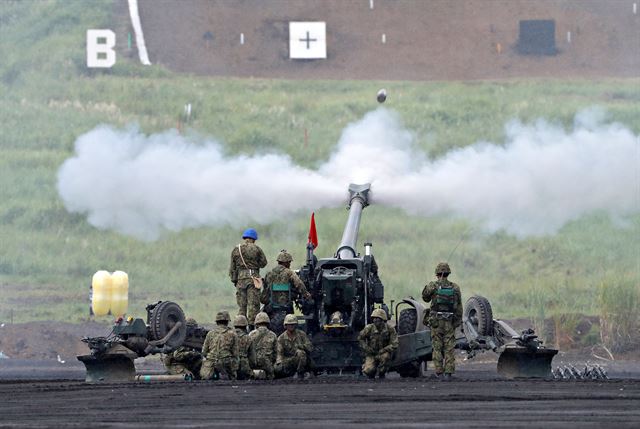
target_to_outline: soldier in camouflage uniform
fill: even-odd
[[[162,361],[169,374],[185,374],[197,379],[199,375],[202,364],[202,354],[198,351],[186,346],[180,346],[177,349],[170,353],[162,356]],[[187,318],[186,321],[187,325],[198,325],[194,318]]]
[[[250,378],[252,373],[249,362],[248,357],[249,337],[247,333],[247,320],[245,316],[237,315],[234,320],[234,327],[238,337],[239,351],[239,356],[238,379],[241,380],[246,380]]]
[[[455,370],[455,357],[454,353],[455,341],[455,329],[461,325],[462,319],[462,306],[460,289],[458,285],[447,280],[451,270],[447,263],[439,263],[435,270],[437,280],[431,282],[425,286],[422,292],[423,300],[431,303],[428,319],[428,323],[431,328],[432,345],[433,349],[432,359],[435,367],[436,376],[443,374],[446,379],[450,379]]]
[[[294,375],[300,379],[304,378],[307,371],[311,371],[313,366],[311,358],[311,354],[313,347],[306,334],[302,331],[297,329],[298,322],[296,316],[291,313],[285,316],[284,325],[286,330],[278,337],[277,344],[277,356],[275,368],[277,377],[288,377]]]
[[[296,299],[298,295],[310,300],[311,296],[304,284],[297,274],[289,268],[293,259],[291,255],[286,250],[282,250],[277,258],[278,265],[265,276],[265,287],[262,296],[262,304],[268,304],[270,295],[272,301],[281,306],[286,306],[290,304],[289,293],[286,291],[273,291],[273,285],[285,285],[289,287],[292,292],[292,298]]]
[[[383,379],[388,371],[394,352],[398,347],[398,339],[395,329],[387,324],[387,316],[384,310],[380,309],[374,309],[371,315],[372,323],[368,324],[360,333],[358,337],[359,344],[365,358],[362,367],[362,372],[370,378],[375,378],[377,372],[379,378]]]
[[[201,368],[200,375],[203,380],[214,379],[219,379],[221,374],[232,380],[236,380],[239,361],[239,344],[237,336],[234,330],[228,324],[230,317],[228,311],[222,311],[216,314],[216,328],[208,333],[203,344],[202,353],[205,358]]]
[[[262,249],[255,244],[259,234],[254,229],[250,228],[245,230],[242,237],[244,241],[232,249],[229,273],[230,278],[236,288],[236,298],[239,309],[237,314],[244,315],[248,320],[251,329],[254,323],[254,319],[260,308],[260,291],[254,287],[253,277],[260,277],[259,270],[267,265],[267,259]]]
[[[257,328],[249,334],[248,356],[250,365],[252,370],[262,370],[266,373],[266,378],[270,380],[274,379],[274,364],[276,356],[276,348],[277,338],[275,334],[267,328],[270,322],[269,316],[265,312],[261,312],[256,315],[255,322]]]

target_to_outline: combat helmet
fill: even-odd
[[[197,321],[192,317],[188,317],[187,319],[186,317],[186,325],[190,325],[189,326],[193,325],[197,325]]]
[[[243,315],[237,315],[234,320],[234,327],[238,328],[239,327],[245,328],[248,324],[247,318]]]
[[[387,321],[387,316],[386,312],[382,309],[378,308],[379,309],[374,309],[372,313],[371,314],[371,318],[379,318],[383,320],[383,321]]]
[[[285,250],[283,249],[279,254],[277,257],[277,262],[287,263],[288,261],[289,263],[293,261],[292,255]]]
[[[287,314],[285,317],[283,325],[296,325],[298,324],[297,317],[293,314]]]
[[[270,323],[270,319],[267,313],[263,312],[259,312],[256,316],[254,321],[255,325],[264,324],[268,324]]]
[[[254,240],[258,240],[258,234],[256,230],[252,228],[248,228],[243,232],[242,237],[243,239],[248,238],[250,238]]]
[[[228,322],[230,321],[230,316],[228,312],[229,311],[221,311],[216,314],[215,322],[225,321]]]
[[[441,263],[438,263],[435,269],[435,273],[436,275],[441,274],[450,274],[451,270],[448,263],[444,262],[439,262]]]

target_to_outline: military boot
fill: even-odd
[[[450,373],[445,373],[444,376],[443,380],[446,381],[451,381],[452,379],[452,374]]]

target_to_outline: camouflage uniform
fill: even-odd
[[[269,301],[269,293],[271,293],[271,300],[275,303],[284,306],[289,305],[289,296],[288,292],[282,291],[276,291],[274,292],[271,290],[274,284],[286,284],[290,285],[292,292],[292,298],[297,294],[303,296],[308,294],[307,290],[303,282],[294,271],[282,265],[278,265],[265,276],[265,286],[262,299],[262,303],[267,304]]]
[[[230,279],[236,286],[236,298],[239,309],[238,313],[247,317],[250,325],[253,325],[255,316],[259,312],[260,306],[260,293],[253,284],[252,277],[259,277],[259,269],[267,266],[267,259],[262,249],[249,239],[245,239],[245,241],[239,245],[242,252],[242,259],[237,245],[232,251],[229,272]],[[243,258],[246,264],[246,268],[242,260]]]
[[[249,340],[248,353],[249,362],[252,369],[264,370],[268,379],[271,380],[274,378],[274,364],[276,356],[276,347],[277,339],[276,335],[265,326],[259,326],[248,335]]]
[[[311,354],[313,347],[307,336],[302,330],[295,329],[293,338],[290,338],[287,331],[283,332],[277,339],[277,357],[275,367],[275,371],[279,377],[289,377],[296,373],[301,374],[312,369]]]
[[[241,380],[245,380],[251,378],[251,369],[248,358],[249,336],[246,331],[246,329],[240,329],[236,328],[236,333],[238,338],[239,350],[239,357],[238,378]]]
[[[200,372],[201,378],[205,380],[215,378],[220,373],[224,374],[230,379],[234,380],[237,378],[239,347],[239,342],[234,329],[228,326],[218,325],[216,328],[208,333],[203,344],[202,353],[206,360],[204,361]]]
[[[454,353],[455,341],[455,329],[461,324],[462,318],[462,311],[461,294],[459,286],[445,278],[430,282],[424,287],[422,294],[423,300],[431,303],[428,322],[431,329],[432,345],[433,349],[432,358],[434,365],[436,374],[446,373],[451,374],[455,372],[455,357]]]
[[[181,346],[171,353],[163,355],[162,360],[169,374],[189,374],[195,378],[199,378],[200,371],[202,364],[202,356],[200,352],[187,347]]]
[[[382,330],[378,330],[372,322],[366,326],[360,333],[358,337],[359,344],[365,358],[362,366],[362,370],[364,374],[370,377],[375,376],[376,372],[383,376],[388,371],[394,351],[398,348],[398,340],[396,332],[394,328],[384,324]]]

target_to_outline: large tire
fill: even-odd
[[[402,378],[406,378],[409,377],[414,378],[421,377],[423,374],[422,366],[422,362],[418,360],[401,365],[397,369],[397,371]]]
[[[278,336],[283,333],[285,329],[284,326],[284,320],[286,316],[287,312],[275,312],[270,318],[270,322],[269,329],[272,331]]]
[[[164,301],[155,306],[152,311],[149,320],[149,327],[152,340],[159,340],[165,337],[178,321],[183,325],[169,338],[165,344],[172,348],[176,348],[183,344],[186,337],[187,328],[184,313],[178,304],[168,301]]]
[[[491,305],[487,299],[481,296],[472,296],[467,302],[464,308],[464,317],[468,319],[476,331],[479,336],[493,336],[493,317]],[[466,327],[464,327],[463,325],[463,329],[467,335]]]
[[[407,308],[400,311],[398,323],[398,335],[401,335],[415,332],[417,325],[417,313],[415,308]]]

